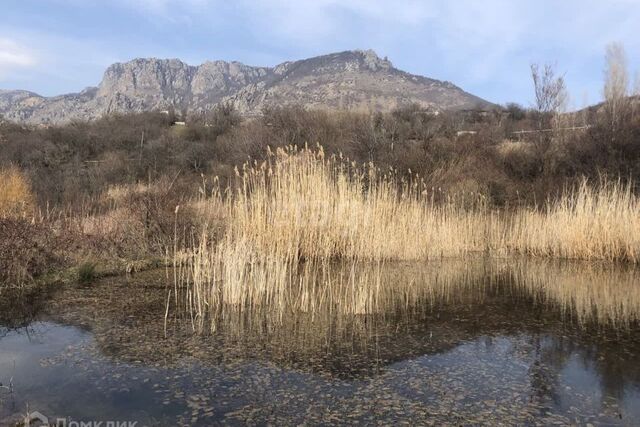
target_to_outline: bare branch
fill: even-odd
[[[564,78],[563,76],[557,76],[553,65],[549,64],[542,66],[538,64],[531,64],[531,73],[534,85],[535,97],[535,107],[538,112],[545,114],[556,113],[565,106],[567,99],[567,93]]]

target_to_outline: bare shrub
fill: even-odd
[[[535,110],[543,114],[552,114],[556,113],[564,106],[567,99],[567,93],[563,76],[557,76],[554,65],[546,64],[542,66],[538,64],[531,64],[531,74],[534,86],[535,98]]]
[[[0,218],[0,283],[18,286],[30,281],[39,275],[61,264],[61,259],[54,254],[53,248],[57,247],[58,242],[53,232],[47,226],[33,223],[21,218],[6,218]]]

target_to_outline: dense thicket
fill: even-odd
[[[512,104],[503,109],[490,112],[465,112],[437,114],[412,106],[386,114],[310,111],[297,107],[267,109],[260,118],[242,120],[231,106],[220,107],[205,117],[188,122],[186,126],[176,125],[174,117],[157,113],[111,116],[91,123],[73,123],[62,126],[29,128],[5,122],[0,125],[0,169],[12,165],[25,171],[30,179],[39,204],[72,205],[97,195],[113,185],[167,180],[179,195],[195,195],[205,179],[218,175],[222,178],[233,176],[233,168],[249,160],[265,158],[268,147],[322,145],[327,153],[340,153],[357,162],[373,162],[381,168],[394,168],[401,174],[419,173],[432,187],[442,189],[443,194],[470,192],[484,194],[496,205],[541,201],[584,176],[596,179],[604,174],[624,180],[640,180],[640,120],[631,101],[623,121],[612,122],[604,108],[545,118],[544,123],[550,129],[540,129],[540,112],[529,111]]]

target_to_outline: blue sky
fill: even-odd
[[[494,102],[514,101],[528,106],[532,100],[529,68],[530,62],[554,62],[566,78],[571,94],[571,106],[578,107],[601,99],[605,46],[613,41],[624,43],[632,75],[640,68],[640,0],[421,0],[378,1],[374,0],[226,0],[3,0],[0,16],[0,89],[28,89],[47,96],[76,91],[98,84],[105,68],[111,63],[139,57],[179,58],[194,65],[212,59],[237,60],[252,65],[268,65],[341,50],[373,48],[380,56],[388,56],[395,66],[410,72],[453,82],[468,91]]]

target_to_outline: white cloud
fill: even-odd
[[[29,68],[34,66],[38,63],[33,53],[29,49],[13,40],[8,38],[0,38],[0,77],[20,68]]]
[[[341,23],[336,18],[342,14],[371,23],[392,23],[400,25],[418,25],[431,15],[431,6],[429,1],[413,0],[398,0],[394,1],[376,0],[234,0],[232,4],[227,0],[114,0],[121,7],[132,10],[151,19],[161,19],[171,23],[182,22],[194,23],[199,20],[208,21],[214,20],[226,11],[232,9],[245,20],[242,24],[251,23],[249,27],[256,31],[307,42],[313,42],[320,38],[359,30],[354,26],[350,28],[351,23]],[[73,2],[78,0],[57,0],[60,1]]]
[[[95,84],[107,63],[139,56],[179,57],[194,63],[208,59],[235,59],[258,65],[273,65],[279,62],[353,48],[372,48],[382,55],[387,55],[399,67],[411,72],[451,81],[472,92],[498,102],[516,99],[525,104],[530,94],[528,67],[530,62],[557,62],[559,72],[565,72],[569,86],[578,97],[587,90],[593,102],[598,96],[601,87],[604,46],[611,41],[621,41],[627,49],[632,72],[640,68],[640,41],[636,28],[640,18],[640,0],[521,0],[329,0],[110,0],[45,0],[60,6],[59,26],[39,30],[29,27],[29,19],[13,28],[3,27],[0,36],[0,72],[7,74],[3,81],[26,79],[32,71],[48,76],[38,84],[48,89],[54,75],[71,89],[80,81]],[[103,29],[93,34],[88,27],[66,20],[68,16],[81,16],[81,12]],[[127,25],[107,36],[112,20],[118,16],[140,25]],[[77,14],[65,13],[71,7]]]
[[[237,4],[258,31],[288,39],[301,45],[316,44],[320,43],[325,39],[343,38],[360,34],[365,30],[388,31],[392,28],[383,28],[391,25],[395,26],[395,31],[406,31],[411,27],[419,25],[432,16],[432,10],[428,2],[415,0],[399,0],[393,1],[365,0],[237,0]]]
[[[48,32],[32,31],[9,27],[0,34],[0,89],[25,89],[49,96],[67,92],[78,91],[89,85],[97,84],[106,66],[120,58],[104,44],[93,40],[62,36]]]
[[[161,19],[168,22],[175,23],[179,22],[186,23],[191,23],[193,18],[197,18],[200,13],[212,10],[209,6],[215,5],[216,1],[204,0],[116,0],[115,2],[122,7],[133,10],[151,20]]]

